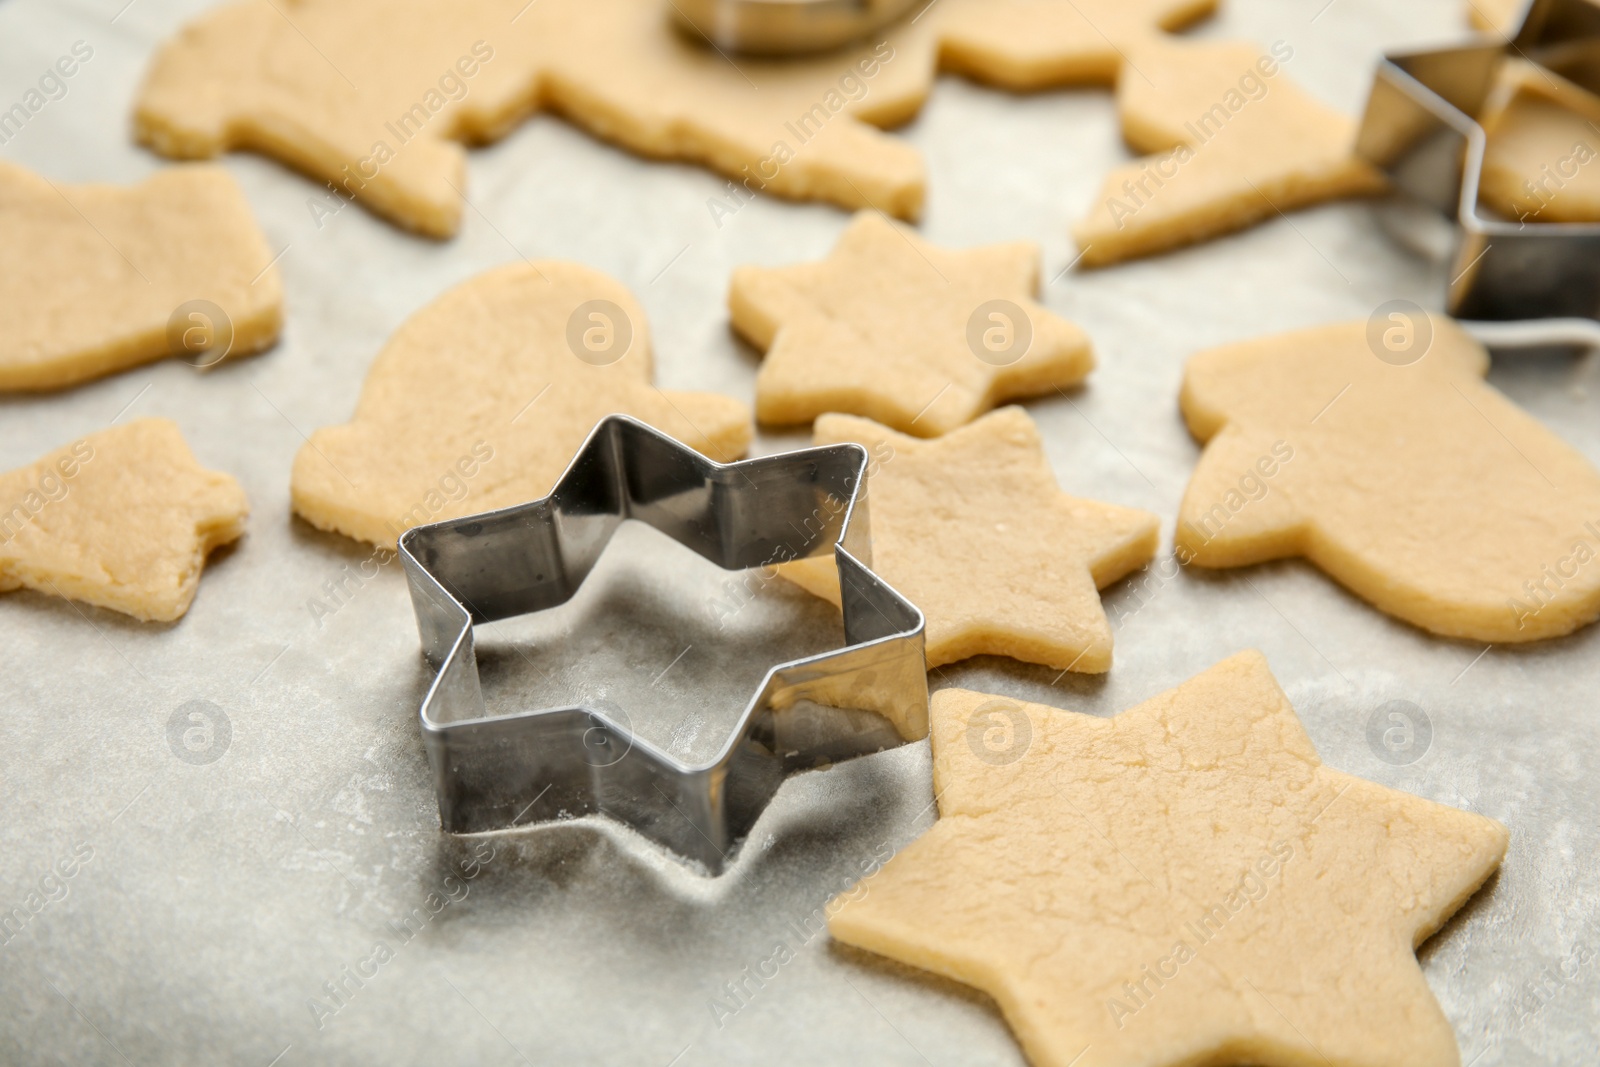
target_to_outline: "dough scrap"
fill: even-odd
[[[287,0],[242,0],[200,15],[160,49],[139,95],[134,123],[141,142],[178,158],[212,157],[235,147],[266,153],[346,191],[389,220],[432,236],[447,237],[459,228],[465,166],[460,144],[496,140],[538,109],[557,112],[598,136],[650,157],[697,161],[731,178],[726,201],[707,201],[718,224],[756,190],[915,217],[922,207],[924,180],[921,158],[911,147],[879,130],[906,122],[921,108],[941,67],[1015,90],[1112,81],[1131,39],[1179,28],[1212,12],[1217,0],[943,0],[874,41],[817,58],[775,61],[721,55],[674,32],[658,0]]]
[[[389,548],[408,527],[531,501],[547,494],[599,420],[612,412],[633,415],[719,461],[732,461],[746,450],[752,433],[748,406],[727,396],[657,390],[651,383],[652,360],[644,312],[624,285],[597,271],[571,262],[542,261],[507,265],[479,275],[447,292],[407,320],[380,351],[367,376],[352,422],[316,430],[296,456],[290,483],[294,510],[315,526]],[[576,354],[591,339],[595,357]]]
[[[739,267],[731,277],[729,303],[733,327],[766,353],[757,378],[757,416],[764,424],[808,423],[827,410],[863,415],[907,433],[934,437],[966,423],[1001,401],[1044,393],[1083,381],[1095,363],[1085,332],[1037,304],[1039,250],[1035,244],[1020,241],[955,251],[939,248],[874,213],[857,214],[826,260],[779,268]]]
[[[241,191],[224,169],[214,166],[169,167],[133,188],[104,185],[62,186],[12,163],[0,161],[0,246],[31,251],[0,258],[0,391],[48,390],[75,384],[171,355],[167,324],[174,311],[190,300],[207,300],[220,307],[232,321],[233,339],[229,356],[258,352],[276,341],[282,322],[282,286],[272,255]]]
[[[1504,61],[1481,120],[1486,136],[1479,202],[1510,220],[1545,223],[1600,222],[1600,100],[1570,84],[1555,82],[1531,64],[1521,60]]]
[[[1231,567],[1302,555],[1375,607],[1433,633],[1488,642],[1523,642],[1569,633],[1600,615],[1600,470],[1483,380],[1489,359],[1481,345],[1445,316],[1410,318],[1334,324],[1224,346],[1194,355],[1186,369],[1180,404],[1190,430],[1206,446],[1180,506],[1175,547],[1182,559],[1205,567]],[[1378,359],[1382,329],[1414,344],[1426,353],[1405,366]]]
[[[1002,655],[1063,669],[1096,674],[1111,668],[1113,636],[1096,591],[1149,562],[1158,547],[1159,519],[1152,513],[1070,496],[1059,489],[1032,419],[1020,408],[1008,406],[936,440],[925,441],[899,434],[867,419],[831,414],[816,420],[815,444],[857,442],[872,456],[867,495],[874,571],[920,608],[926,616],[926,655],[931,668],[980,654]],[[838,577],[831,558],[815,557],[780,565],[779,574],[838,605]]]
[[[944,689],[932,698],[931,738],[939,822],[833,905],[829,929],[836,939],[982,989],[993,996],[1034,1067],[1167,1067],[1248,1062],[1271,1067],[1457,1067],[1460,1058],[1452,1028],[1428,988],[1413,951],[1478,889],[1504,858],[1508,831],[1494,820],[1415,797],[1325,767],[1259,652],[1230,658],[1178,687],[1108,719],[968,691]]]
[[[249,508],[243,489],[232,476],[200,467],[174,422],[147,417],[87,436],[26,466],[0,475],[0,592],[24,587],[118,611],[144,621],[174,621],[184,616],[193,600],[205,562],[212,550],[242,537]]]
[[[1089,213],[1072,228],[1085,266],[1099,266],[1159,252],[1237,230],[1288,211],[1336,198],[1375,193],[1384,187],[1380,174],[1354,156],[1355,121],[1317,102],[1293,84],[1281,67],[1292,51],[1263,55],[1252,45],[1228,42],[1182,41],[1151,35],[1134,46],[1128,62],[1137,70],[1117,81],[1117,104],[1125,139],[1144,157],[1114,170],[1105,180]]]

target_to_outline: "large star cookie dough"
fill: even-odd
[[[410,526],[522,503],[546,495],[598,421],[612,412],[633,415],[721,462],[743,454],[752,432],[747,405],[724,395],[660,391],[651,384],[651,355],[644,312],[624,286],[597,271],[569,262],[543,261],[499,267],[457,286],[408,319],[385,345],[368,373],[352,422],[315,431],[295,459],[291,481],[294,510],[314,525],[386,547]]]
[[[853,441],[865,446],[873,457],[868,490],[873,570],[925,612],[928,663],[934,667],[978,654],[996,654],[1082,672],[1105,672],[1112,664],[1112,634],[1096,591],[1150,561],[1157,547],[1159,521],[1152,513],[1069,496],[1058,489],[1035,425],[1022,409],[1005,408],[936,440],[922,441],[896,433],[866,419],[828,414],[816,421],[816,445]],[[780,573],[817,595],[839,603],[837,575],[832,560],[819,557],[781,565]]]
[[[1073,229],[1085,266],[1103,265],[1166,250],[1236,230],[1288,211],[1334,198],[1376,192],[1383,186],[1379,174],[1353,156],[1356,126],[1351,119],[1320,104],[1291,83],[1283,68],[1293,55],[1292,46],[1278,41],[1267,55],[1247,44],[1149,37],[1130,52],[1129,63],[1144,75],[1127,75],[1118,80],[1117,105],[1125,138],[1144,157],[1115,170],[1106,178],[1088,214]]]
[[[1148,1067],[1248,1063],[1276,1067],[1457,1067],[1455,1035],[1424,980],[1413,951],[1481,886],[1503,858],[1508,834],[1498,822],[1392,790],[1325,767],[1259,652],[1235,656],[1168,692],[1107,720],[959,689],[936,693],[931,710],[937,824],[835,904],[829,930],[842,941],[980,988],[994,997],[1034,1067]]]
[[[394,221],[436,237],[454,233],[460,223],[465,161],[459,144],[497,140],[535,110],[553,110],[602,137],[647,156],[697,161],[732,178],[725,193],[706,202],[718,225],[756,191],[879,209],[908,219],[920,212],[924,169],[916,151],[878,129],[904,123],[922,106],[940,67],[1019,90],[1077,82],[1110,83],[1130,42],[1182,26],[1211,12],[1213,0],[943,0],[868,42],[819,57],[774,61],[722,54],[675,33],[662,0],[265,0],[240,0],[199,16],[159,50],[139,95],[135,122],[139,138],[167,156],[208,158],[233,148],[260,150],[303,170]]]
[[[269,347],[280,333],[283,290],[271,254],[240,189],[224,169],[208,166],[168,168],[135,187],[62,185],[0,160],[0,245],[9,250],[0,262],[0,390],[52,390],[174,354],[168,323],[183,305],[202,300],[221,309],[231,326],[212,321],[216,313],[202,309],[195,328],[209,332],[232,328],[231,354],[245,354]]]
[[[1180,558],[1206,567],[1234,567],[1282,557],[1304,556],[1376,607],[1434,633],[1489,642],[1526,641],[1568,633],[1600,614],[1600,473],[1585,458],[1483,381],[1488,353],[1454,322],[1402,309],[1385,318],[1319,327],[1216,348],[1192,357],[1186,371],[1180,404],[1192,434],[1207,444],[1181,504],[1175,545]]]
[[[236,541],[243,533],[249,505],[241,486],[230,476],[199,466],[174,422],[150,418],[91,434],[26,466],[0,475],[0,592],[23,587],[115,610],[145,621],[173,621],[184,615],[193,601],[206,558],[214,548]]]
[[[1532,63],[1512,59],[1503,63],[1480,121],[1486,134],[1480,189],[1481,203],[1503,216],[1524,223],[1600,222],[1600,100],[1568,83],[1556,82]]]
[[[733,326],[766,354],[757,378],[757,417],[766,424],[808,423],[826,410],[863,415],[907,433],[928,437],[950,431],[1005,400],[1040,394],[1081,382],[1095,365],[1090,343],[1081,329],[1037,305],[1039,249],[1030,242],[1013,242],[955,251],[938,248],[875,214],[863,212],[851,222],[826,260],[780,268],[741,267],[734,271],[728,295]]]

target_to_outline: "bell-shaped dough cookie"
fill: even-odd
[[[1379,609],[1438,634],[1490,642],[1522,642],[1568,633],[1600,616],[1600,473],[1584,457],[1482,380],[1489,364],[1486,351],[1447,317],[1398,314],[1393,320],[1324,326],[1230,345],[1195,355],[1186,370],[1180,405],[1193,435],[1207,444],[1181,504],[1175,545],[1181,558],[1206,567],[1233,567],[1281,557],[1304,556]]]
[[[104,607],[147,621],[173,621],[184,615],[194,598],[206,558],[212,550],[243,535],[249,504],[241,487],[231,476],[200,467],[173,422],[149,417],[89,435],[26,466],[0,475],[0,591],[23,587]]]
[[[1112,79],[1129,40],[1181,26],[1212,11],[1216,0],[942,0],[866,43],[821,56],[779,60],[727,55],[687,40],[656,0],[241,0],[198,17],[158,52],[139,97],[135,124],[141,141],[175,158],[210,157],[233,148],[259,150],[307,172],[394,221],[434,237],[453,234],[460,222],[465,163],[458,143],[496,140],[537,109],[554,110],[594,133],[647,156],[697,161],[732,178],[726,197],[707,201],[708,214],[719,225],[756,191],[876,209],[915,218],[923,201],[923,167],[915,150],[877,129],[906,121],[922,106],[940,66],[1017,89]]]
[[[829,930],[836,939],[981,989],[994,997],[1033,1067],[1169,1067],[1250,1063],[1270,1067],[1459,1067],[1457,1042],[1417,963],[1413,949],[1440,927],[1498,868],[1508,844],[1503,824],[1326,768],[1260,654],[1249,651],[1108,720],[960,689],[935,693],[929,715],[939,822],[833,904]]]
[[[1291,82],[1283,68],[1293,48],[1280,41],[1267,56],[1247,44],[1150,37],[1130,52],[1130,63],[1146,76],[1125,76],[1118,81],[1117,104],[1125,139],[1146,156],[1110,173],[1087,214],[1073,229],[1085,266],[1102,265],[1159,252],[1243,228],[1286,211],[1335,198],[1376,192],[1383,187],[1379,173],[1354,157],[1355,122],[1311,99]]]
[[[933,437],[964,424],[1005,400],[1037,395],[1082,382],[1095,364],[1085,332],[1037,304],[1039,249],[1029,241],[945,250],[871,212],[857,215],[826,260],[780,268],[740,267],[734,272],[728,295],[733,326],[766,354],[757,379],[757,415],[763,423],[808,423],[827,410],[863,415],[907,433]]]
[[[979,654],[995,654],[1086,673],[1107,672],[1112,661],[1112,633],[1096,592],[1148,562],[1157,548],[1159,521],[1152,513],[1070,496],[1058,488],[1036,426],[1023,409],[1009,406],[936,440],[922,441],[897,433],[866,419],[826,414],[816,422],[815,444],[862,443],[872,457],[868,491],[873,570],[925,612],[927,660],[931,668]],[[813,558],[780,565],[779,573],[817,595],[839,603],[838,577],[831,558]]]
[[[484,273],[447,292],[406,321],[382,349],[367,376],[352,422],[315,431],[295,458],[291,484],[294,510],[312,524],[381,546],[393,546],[408,527],[530,501],[547,494],[600,418],[612,413],[630,414],[720,461],[736,459],[748,446],[752,429],[747,405],[727,396],[657,390],[651,383],[651,358],[645,315],[626,287],[595,270],[566,261],[512,264]]]
[[[131,188],[102,185],[64,186],[0,160],[0,247],[28,253],[0,255],[0,390],[53,390],[172,355],[168,323],[183,304],[203,300],[221,309],[228,322],[210,322],[215,313],[202,310],[198,328],[231,332],[230,356],[263,350],[277,340],[282,318],[282,288],[272,256],[238,185],[221,167],[209,166],[170,168]]]

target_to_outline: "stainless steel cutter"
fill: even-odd
[[[793,54],[819,51],[839,47],[879,29],[908,12],[915,0],[669,0],[669,9],[682,27],[726,50],[757,54]]]
[[[437,792],[442,829],[456,833],[483,832],[596,812],[611,816],[717,874],[788,773],[926,737],[928,700],[922,613],[870,570],[865,484],[868,452],[854,443],[814,448],[723,465],[632,418],[614,414],[598,423],[549,496],[531,503],[410,529],[399,542],[426,657],[438,672],[421,706],[420,725]],[[704,764],[686,764],[595,707],[569,706],[488,717],[479,684],[472,626],[557,606],[572,598],[624,518],[645,522],[725,569],[742,569],[817,555],[831,548],[838,568],[846,648],[773,666],[719,754]]]
[[[1379,63],[1358,138],[1357,154],[1382,170],[1399,189],[1456,218],[1458,223],[1447,303],[1451,315],[1468,320],[1600,319],[1600,225],[1509,221],[1485,213],[1478,204],[1486,138],[1476,119],[1489,96],[1498,64],[1509,54],[1540,64],[1551,79],[1581,92],[1600,92],[1600,8],[1587,0],[1531,0],[1515,33],[1506,40],[1485,36],[1455,47],[1389,54]],[[1576,327],[1525,322],[1524,341],[1568,339]],[[1576,331],[1585,335],[1594,327],[1591,321]]]

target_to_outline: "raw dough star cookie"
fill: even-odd
[[[757,417],[764,423],[805,423],[827,410],[863,415],[905,432],[932,437],[962,425],[1001,401],[1039,394],[1080,382],[1095,365],[1089,341],[1078,327],[1052,314],[1031,299],[1038,289],[1039,249],[1030,242],[1014,242],[958,251],[940,249],[875,214],[862,213],[851,222],[827,260],[781,268],[740,267],[734,272],[728,294],[733,326],[766,354],[757,379]]]
[[[35,463],[0,476],[0,591],[24,587],[112,609],[146,621],[173,621],[183,616],[192,603],[206,558],[212,550],[243,535],[249,505],[241,486],[229,475],[201,468],[171,420],[148,418],[96,433],[43,457]]]
[[[1073,228],[1085,266],[1103,265],[1176,247],[1239,229],[1286,211],[1335,198],[1376,192],[1383,187],[1379,174],[1353,156],[1356,126],[1352,120],[1318,103],[1292,84],[1281,66],[1294,53],[1281,41],[1269,57],[1248,44],[1179,41],[1151,36],[1131,52],[1129,62],[1145,76],[1125,76],[1118,81],[1117,103],[1125,139],[1145,157],[1115,170],[1106,178],[1089,214]]]
[[[752,435],[748,408],[737,400],[716,394],[664,392],[651,385],[651,355],[644,312],[624,286],[597,271],[569,262],[543,261],[503,266],[457,286],[408,319],[382,349],[369,372],[352,422],[315,431],[295,459],[291,483],[294,510],[315,526],[391,548],[411,526],[526,502],[546,495],[598,421],[611,412],[633,415],[721,462],[742,455]]]
[[[1330,325],[1226,346],[1195,355],[1186,370],[1180,403],[1191,432],[1207,445],[1181,504],[1175,547],[1184,560],[1224,568],[1301,554],[1380,609],[1438,634],[1492,642],[1526,641],[1568,633],[1600,614],[1600,470],[1482,380],[1489,363],[1486,351],[1450,319],[1399,314],[1387,320]]]
[[[931,668],[978,654],[996,654],[1088,673],[1104,672],[1111,666],[1112,634],[1096,591],[1150,561],[1157,547],[1159,520],[1151,513],[1068,496],[1058,489],[1035,425],[1022,409],[1004,408],[935,441],[921,441],[893,432],[869,420],[826,414],[816,422],[816,445],[853,441],[866,446],[873,459],[868,491],[873,570],[924,611],[927,620],[926,653]],[[821,556],[782,565],[779,573],[821,597],[840,602],[834,561]]]
[[[1567,84],[1555,82],[1532,64],[1510,59],[1503,63],[1481,121],[1486,137],[1480,192],[1481,202],[1507,219],[1545,223],[1600,222],[1600,100]]]
[[[175,158],[211,157],[235,147],[266,152],[327,182],[385,217],[430,235],[447,236],[459,227],[465,162],[457,142],[494,141],[535,110],[554,110],[595,134],[647,156],[697,161],[732,177],[725,198],[708,200],[707,209],[718,225],[756,191],[916,216],[923,200],[923,167],[915,150],[876,129],[904,123],[922,106],[940,66],[1015,89],[1113,80],[1128,41],[1182,26],[1211,12],[1216,0],[944,0],[867,44],[815,58],[773,61],[721,54],[676,34],[661,0],[262,0],[241,0],[200,16],[159,51],[138,100],[135,125],[141,141]]]
[[[1148,1067],[1248,1063],[1276,1067],[1457,1067],[1457,1042],[1412,952],[1467,900],[1501,863],[1508,834],[1499,822],[1408,795],[1325,767],[1259,652],[1234,657],[1173,689],[1108,720],[958,689],[937,692],[930,711],[938,823],[835,904],[829,927],[834,938],[983,989],[995,998],[1030,1062],[1038,1067]]]
[[[220,307],[232,321],[233,339],[229,354],[247,354],[268,347],[278,336],[282,314],[282,287],[270,252],[239,187],[222,168],[208,166],[169,168],[131,189],[106,185],[60,186],[15,165],[0,161],[0,245],[13,251],[0,259],[0,390],[42,390],[70,385],[170,355],[168,323],[175,310],[191,300],[206,300]]]

